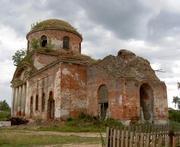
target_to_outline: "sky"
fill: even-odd
[[[157,70],[161,69],[162,72],[156,72],[159,78],[167,84],[168,101],[169,107],[173,107],[172,100],[174,96],[180,96],[180,92],[177,88],[177,82],[180,81],[179,77],[180,73],[180,0],[97,0],[30,0],[0,0],[0,79],[0,100],[5,100],[11,105],[11,89],[10,84],[15,68],[12,61],[12,55],[18,50],[27,48],[26,34],[30,31],[31,25],[46,19],[54,18],[66,20],[75,27],[83,36],[82,53],[93,57],[94,58],[102,58],[109,54],[116,55],[120,49],[127,49],[133,51],[136,55],[141,56],[149,60],[153,69]]]

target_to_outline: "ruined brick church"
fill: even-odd
[[[82,112],[102,119],[111,118],[119,120],[126,123],[130,123],[132,121],[136,121],[140,122],[145,121],[157,123],[163,123],[167,122],[168,116],[167,95],[165,83],[159,80],[154,71],[151,67],[149,62],[145,59],[136,55],[128,50],[120,50],[116,56],[110,55],[98,60],[95,60],[88,56],[81,54],[81,44],[83,39],[81,34],[72,26],[68,23],[64,21],[55,19],[50,19],[38,23],[32,27],[30,31],[27,35],[27,54],[24,58],[18,65],[16,69],[11,83],[13,100],[12,98],[12,116],[24,117],[28,119],[42,119],[46,120],[51,119],[65,119],[69,117],[76,117]]]

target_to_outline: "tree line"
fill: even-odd
[[[173,99],[173,103],[175,104],[175,108],[176,108],[180,109],[180,97],[176,96],[174,96]],[[180,82],[177,83],[177,87],[180,91]]]

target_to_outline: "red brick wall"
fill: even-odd
[[[61,92],[61,107],[64,114],[62,112],[62,116],[64,115],[66,118],[68,114],[69,115],[72,117],[78,116],[80,114],[78,113],[85,112],[86,114],[86,105],[87,107],[86,101],[87,103],[86,94],[86,82],[87,78],[86,67],[84,66],[73,64],[63,63],[61,67],[62,71]]]

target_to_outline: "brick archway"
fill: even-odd
[[[153,95],[153,91],[151,87],[147,84],[142,84],[140,88],[140,100],[141,116],[141,120],[146,120],[144,121],[152,122],[153,120],[153,98],[154,100]]]
[[[106,85],[100,85],[98,89],[98,101],[100,113],[99,116],[100,114],[100,119],[104,119],[107,118],[108,103],[108,89]]]

